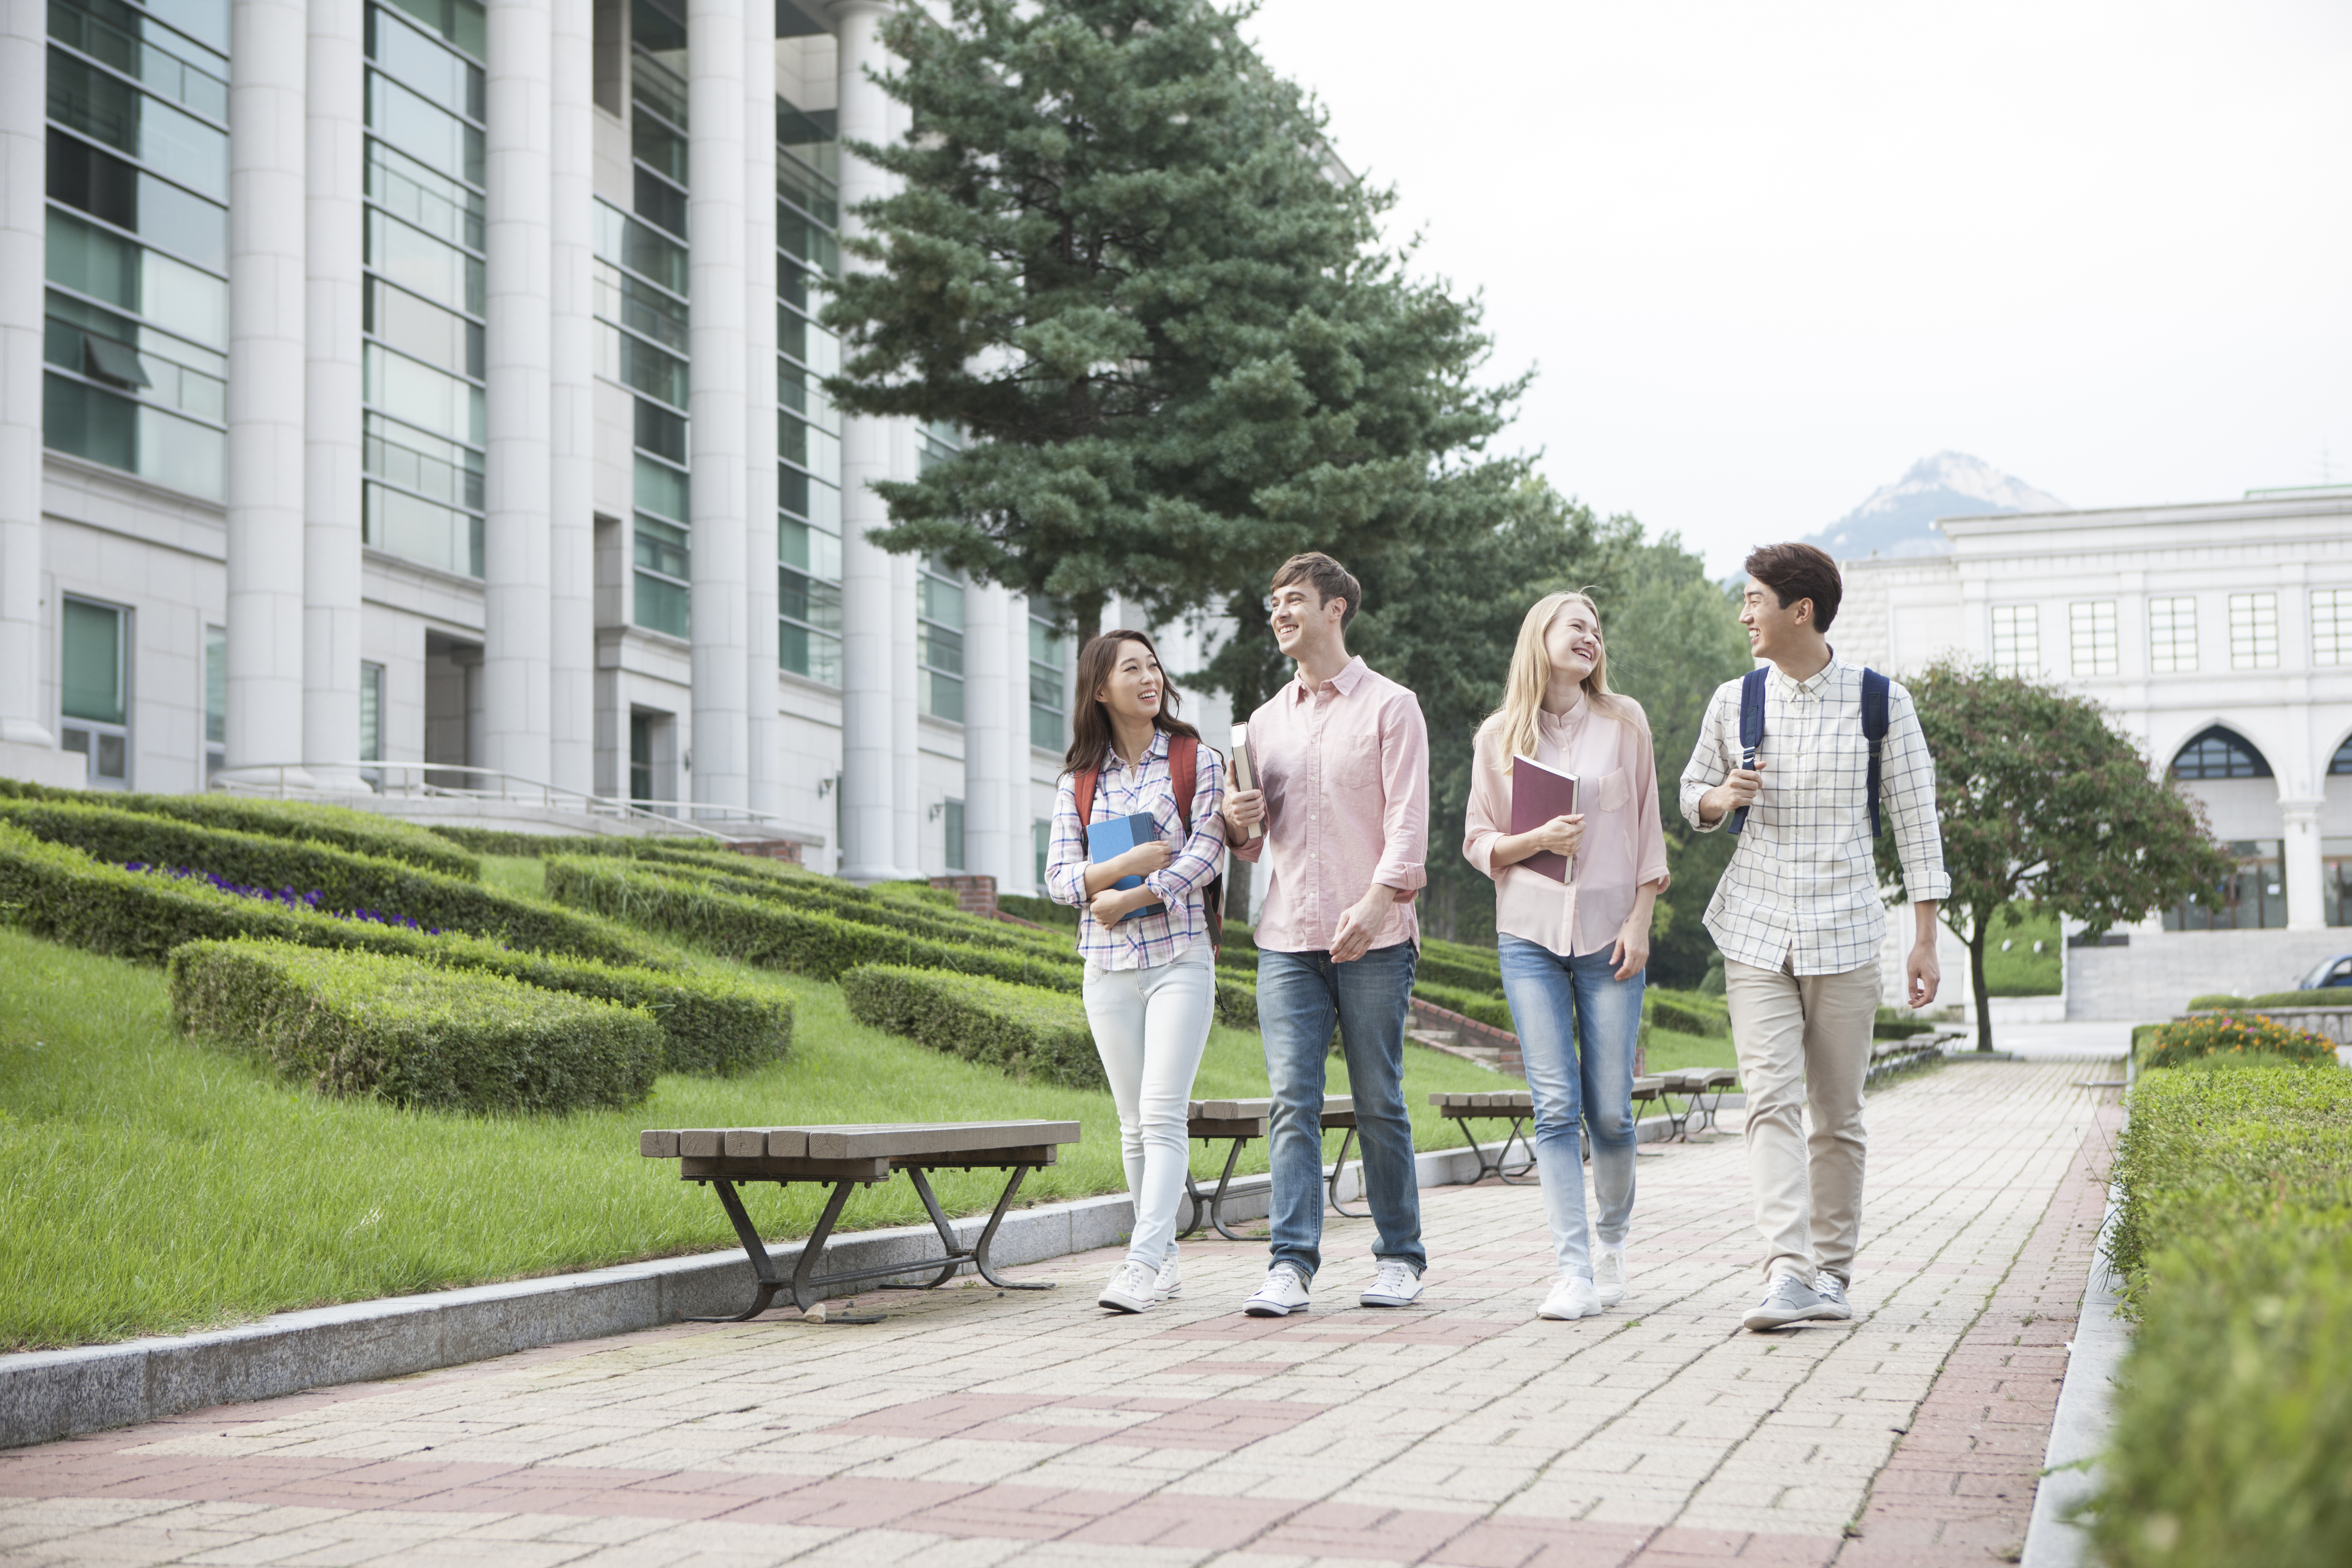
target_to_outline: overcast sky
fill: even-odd
[[[2233,497],[2252,487],[2295,485],[2352,480],[2352,6],[2342,0],[2172,0],[1824,4],[1808,0],[1266,0],[1248,30],[1273,66],[1321,96],[1339,153],[1358,172],[1400,191],[1396,235],[1423,234],[1422,266],[1486,297],[1498,367],[1540,369],[1510,441],[1542,449],[1554,484],[1596,508],[1675,531],[1727,572],[1751,542],[1815,531],[1931,451],[1964,450],[2079,507]]]

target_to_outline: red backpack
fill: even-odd
[[[1175,800],[1188,834],[1193,829],[1192,805],[1197,785],[1199,742],[1197,737],[1169,734],[1169,761]],[[1089,825],[1100,768],[1076,771],[1073,776],[1076,809],[1083,839]],[[1221,948],[1223,927],[1223,879],[1221,875],[1209,882],[1203,892],[1203,905],[1213,952]]]

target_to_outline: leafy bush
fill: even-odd
[[[2142,1058],[2143,1066],[2150,1068],[2179,1067],[2207,1058],[2228,1059],[2266,1055],[2311,1065],[2334,1065],[2337,1060],[2333,1042],[2320,1035],[2278,1024],[2265,1016],[2233,1014],[2178,1021],[2158,1026]]]
[[[835,914],[845,919],[906,931],[938,941],[1038,953],[1070,963],[1080,963],[1073,936],[1065,932],[1031,931],[979,916],[865,889],[834,878],[805,874],[781,877],[723,866],[664,863],[633,867],[650,875],[691,881],[742,895]]]
[[[2192,999],[2188,1005],[2188,1011],[2221,1010],[2279,1010],[2320,1007],[2352,1007],[2352,987],[2332,987],[2320,989],[2291,991],[2242,997],[2229,994],[2206,994]]]
[[[394,954],[454,968],[485,971],[536,986],[646,1008],[662,1026],[665,1070],[698,1074],[733,1073],[781,1059],[789,1048],[793,1025],[793,999],[721,974],[694,974],[514,951],[491,940],[456,933],[438,935],[321,913],[303,905],[241,898],[198,879],[163,879],[101,863],[68,846],[44,843],[0,823],[0,915],[39,935],[92,952],[159,964],[184,942],[205,939],[263,938],[318,948]]]
[[[103,793],[61,789],[0,777],[0,798],[101,805],[109,809],[170,817],[200,826],[320,843],[353,853],[398,861],[463,879],[479,879],[479,861],[425,828],[397,819],[349,808],[316,803],[268,800],[215,793],[186,795]]]
[[[998,908],[1004,912],[1042,925],[1060,927],[1075,931],[1079,924],[1079,911],[1075,908],[1058,904],[1048,899],[1024,895],[999,893]]]
[[[945,969],[1070,992],[1079,990],[1084,970],[1074,953],[1059,957],[1036,949],[994,949],[932,940],[895,929],[765,900],[692,879],[663,875],[610,861],[560,857],[547,863],[546,892],[558,902],[677,936],[722,954],[768,967],[833,980],[861,963],[896,963]]]
[[[372,1099],[420,1109],[482,1112],[553,1112],[634,1104],[650,1093],[662,1052],[661,1033],[649,1013],[534,988],[496,975],[451,969],[390,955],[327,951],[265,942],[199,942],[175,951],[169,973],[173,1017],[183,1029],[256,1049],[287,1078],[307,1079],[323,1094]]]
[[[544,858],[556,855],[609,855],[630,859],[721,865],[733,861],[785,866],[730,849],[725,841],[688,835],[666,836],[620,834],[549,835],[436,824],[425,831],[478,854],[519,858]],[[795,873],[809,874],[793,866]]]
[[[1648,1009],[1649,1019],[1656,1027],[1677,1033],[1711,1037],[1728,1033],[1728,1016],[1711,1011],[1690,1007],[1663,996],[1651,1000]]]
[[[635,945],[622,934],[550,905],[412,867],[312,843],[297,842],[89,805],[0,800],[0,819],[52,842],[71,845],[103,861],[202,869],[237,883],[320,892],[321,907],[334,914],[369,909],[412,919],[422,924],[495,938],[515,947],[587,957],[625,964],[639,962]]]
[[[1517,1034],[1517,1026],[1507,1003],[1500,999],[1441,984],[1423,982],[1417,972],[1412,989],[1413,996],[1507,1033]]]
[[[1217,1021],[1233,1027],[1254,1030],[1259,1027],[1256,991],[1255,985],[1229,978],[1220,973],[1215,982],[1215,1013]]]
[[[852,1017],[950,1055],[1002,1068],[1017,1077],[1040,1079],[1074,1087],[1100,1089],[1107,1086],[1082,1001],[1071,994],[927,968],[891,964],[866,964],[850,968],[840,976],[845,1000]]]
[[[2109,1250],[2142,1321],[2122,1373],[2095,1531],[2105,1561],[2123,1568],[2235,1568],[2352,1561],[2352,1476],[2342,1458],[2352,1446],[2352,1074],[2329,1067],[2220,1072],[2148,1071],[2135,1089],[2113,1175],[2123,1195]]]

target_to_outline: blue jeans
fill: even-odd
[[[1426,1266],[1419,1217],[1417,1170],[1401,1081],[1404,1022],[1419,950],[1410,942],[1370,951],[1351,963],[1334,963],[1328,952],[1258,952],[1258,1010],[1273,1106],[1269,1132],[1272,1261],[1292,1263],[1310,1280],[1318,1269],[1325,1196],[1321,1117],[1328,1049],[1336,1019],[1339,1026],[1361,1149],[1365,1194],[1377,1226],[1376,1258],[1402,1259],[1418,1271]]]
[[[1618,981],[1610,951],[1568,959],[1533,942],[1504,933],[1498,943],[1503,987],[1518,1032],[1526,1074],[1535,1106],[1535,1151],[1559,1273],[1591,1278],[1579,1122],[1589,1124],[1592,1143],[1591,1177],[1600,1213],[1596,1229],[1602,1247],[1622,1247],[1634,1198],[1637,1131],[1630,1100],[1645,976]]]

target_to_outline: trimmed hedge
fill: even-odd
[[[1441,984],[1423,982],[1417,972],[1412,994],[1436,1005],[1508,1033],[1517,1034],[1517,1025],[1507,1002],[1500,999]]]
[[[2278,1024],[2262,1016],[2231,1015],[2183,1020],[2158,1026],[2142,1058],[2144,1068],[2169,1068],[2200,1064],[2204,1058],[2238,1059],[2264,1057],[2313,1066],[2334,1065],[2337,1059],[2333,1042],[2320,1035]]]
[[[129,872],[67,846],[46,843],[0,823],[0,915],[40,936],[109,955],[161,964],[179,945],[198,940],[268,939],[322,949],[364,952],[408,957],[452,968],[485,971],[536,986],[646,1008],[663,1027],[665,1070],[700,1074],[733,1073],[782,1059],[789,1049],[794,1020],[793,1000],[723,974],[672,973],[509,950],[488,939],[453,933],[437,936],[222,892],[205,881]]]
[[[1070,993],[898,964],[867,964],[852,967],[840,976],[845,1000],[852,1017],[950,1055],[1003,1069],[1018,1078],[1034,1078],[1078,1088],[1101,1089],[1107,1085],[1082,1001]]]
[[[428,1110],[500,1113],[549,1112],[633,1106],[649,1094],[663,1051],[660,1030],[650,1015],[638,1009],[533,988],[508,979],[382,954],[325,951],[278,942],[200,941],[173,952],[169,970],[173,1017],[183,1029],[254,1048],[287,1078],[306,1079],[322,1093]]]
[[[132,794],[66,790],[0,777],[0,798],[97,805],[111,810],[169,817],[204,826],[323,844],[350,852],[398,861],[460,879],[479,880],[479,861],[423,827],[370,813],[318,803],[267,800],[214,793],[200,795]]]
[[[1256,990],[1254,985],[1227,978],[1221,974],[1215,981],[1215,1021],[1238,1028],[1255,1030],[1259,1027]]]
[[[894,929],[754,897],[698,879],[669,877],[618,864],[561,857],[547,863],[546,892],[561,903],[688,940],[714,952],[769,967],[830,980],[860,964],[894,963],[944,969],[1068,992],[1078,991],[1084,971],[1075,953],[1055,958],[1039,950],[996,949],[933,940]]]
[[[1079,911],[1075,908],[1059,904],[1048,899],[1024,895],[999,893],[997,906],[1002,911],[1045,926],[1064,928],[1075,932],[1079,925]]]
[[[320,892],[322,906],[334,913],[371,909],[410,918],[422,924],[495,938],[515,947],[633,964],[644,962],[626,936],[550,905],[405,865],[310,843],[300,843],[93,805],[19,800],[0,802],[0,819],[52,842],[71,845],[103,861],[196,868],[245,884]]]
[[[2319,989],[2291,991],[2242,997],[2226,993],[2194,997],[2188,1005],[2188,1011],[2221,1010],[2234,1011],[2294,1009],[2317,1007],[2352,1007],[2352,987],[2333,987]]]
[[[1658,1028],[1684,1034],[1711,1037],[1727,1035],[1729,1026],[1727,1016],[1690,1007],[1662,996],[1652,999],[1648,1008],[1649,1019]]]
[[[549,835],[435,824],[425,831],[479,855],[541,858],[556,855],[606,855],[640,860],[675,860],[694,864],[747,861],[756,864],[768,863],[730,849],[724,842],[694,836],[646,836],[624,834]]]
[[[2252,1568],[2352,1561],[2352,1074],[2335,1068],[2282,1068],[2226,1072],[2149,1071],[2137,1084],[2114,1174],[2124,1194],[2111,1251],[2141,1321],[2118,1381],[2115,1422],[2093,1529],[2103,1560],[2117,1568]]]

